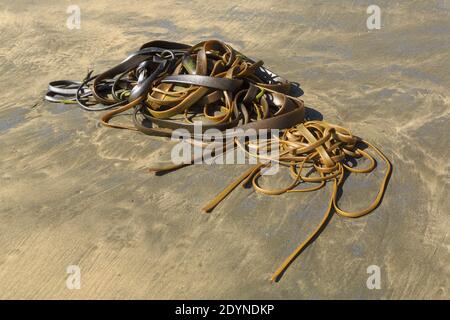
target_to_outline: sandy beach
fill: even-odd
[[[132,1],[122,2],[94,1],[0,1],[0,274],[0,299],[418,299],[450,299],[449,170],[450,143],[450,1],[376,1],[381,10],[381,29],[369,31],[366,25],[368,1],[287,1],[263,0],[254,5],[244,1]],[[352,220],[335,216],[318,239],[293,263],[279,283],[267,281],[281,262],[319,223],[330,195],[330,186],[314,193],[267,196],[248,189],[234,192],[210,214],[202,214],[200,208],[247,167],[243,165],[191,166],[163,176],[150,175],[146,169],[152,163],[170,160],[171,143],[167,139],[99,126],[100,113],[83,111],[75,105],[52,104],[42,101],[49,81],[60,79],[82,80],[89,68],[99,72],[112,67],[147,41],[162,39],[194,44],[207,39],[221,39],[249,56],[264,60],[265,66],[301,86],[306,107],[316,110],[325,120],[344,126],[380,147],[392,163],[393,172],[382,204],[370,215]],[[350,209],[363,209],[375,196],[385,168],[381,161],[376,172],[352,177],[346,182],[340,206]],[[72,290],[67,287],[67,266],[78,265],[81,271],[81,288]],[[367,287],[369,265],[380,266],[382,288],[371,290]],[[80,29],[67,28],[68,5],[78,5],[81,11]]]

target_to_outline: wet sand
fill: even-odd
[[[368,32],[366,25],[368,1],[262,1],[257,5],[244,2],[162,1],[116,3],[77,1],[81,9],[81,30],[68,30],[66,8],[73,2],[47,1],[0,2],[0,80],[1,86],[0,119],[0,298],[61,298],[68,299],[103,298],[172,299],[178,298],[373,299],[449,299],[449,167],[450,1],[377,1],[382,13],[382,29]],[[320,112],[327,121],[340,124],[379,146],[391,160],[394,170],[382,205],[370,215],[353,221],[335,216],[320,237],[291,266],[279,284],[272,284],[267,280],[278,265],[319,222],[330,193],[330,186],[316,193],[263,196],[249,190],[235,191],[209,215],[200,214],[200,208],[246,167],[242,166],[193,166],[159,178],[146,172],[147,165],[169,159],[171,145],[164,139],[98,126],[99,113],[85,112],[76,107],[42,102],[47,83],[55,79],[82,79],[89,67],[99,71],[114,65],[145,42],[158,38],[195,44],[210,37],[226,41],[248,55],[264,60],[266,66],[288,79],[300,83],[306,105]],[[350,209],[361,209],[374,198],[385,167],[381,162],[376,173],[352,177],[345,185],[341,206]],[[81,267],[81,290],[66,289],[66,267],[75,264]],[[366,285],[369,265],[381,267],[381,290],[369,290]]]

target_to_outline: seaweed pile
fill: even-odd
[[[244,152],[248,158],[254,159],[256,163],[243,173],[202,209],[209,213],[231,192],[238,186],[252,187],[258,192],[269,195],[316,191],[324,187],[329,181],[332,185],[332,192],[327,209],[319,225],[286,259],[273,275],[271,281],[278,281],[291,263],[321,232],[334,212],[344,217],[357,218],[372,212],[380,203],[385,192],[391,171],[391,164],[384,154],[375,146],[342,127],[323,121],[307,119],[303,101],[291,93],[296,85],[265,68],[262,61],[249,58],[225,43],[215,40],[208,40],[192,46],[180,43],[156,40],[148,42],[117,65],[95,76],[91,70],[82,81],[59,80],[50,83],[45,99],[54,103],[75,104],[88,111],[106,111],[101,117],[100,122],[107,127],[132,130],[155,136],[171,137],[178,129],[188,133],[187,142],[206,149],[210,144],[204,142],[210,130],[224,132],[222,139],[215,136],[213,157],[236,148]],[[385,174],[375,199],[366,209],[351,213],[338,206],[338,199],[347,176],[352,173],[369,173],[376,168],[377,161],[374,154],[386,163]],[[264,188],[259,180],[268,178],[262,172],[275,164],[288,171],[293,180],[283,188]],[[148,170],[159,174],[166,173],[197,162],[199,158],[194,155],[184,162],[153,166]],[[112,121],[115,116],[132,109],[132,126]],[[245,130],[253,130],[257,134],[251,139],[238,139]],[[262,146],[272,146],[277,151],[275,156],[261,152]],[[364,157],[370,165],[359,169],[358,160]],[[272,130],[269,136],[258,133]]]

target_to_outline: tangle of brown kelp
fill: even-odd
[[[307,192],[321,189],[328,181],[332,182],[332,192],[327,209],[320,223],[315,229],[286,259],[274,273],[271,280],[278,281],[287,268],[294,260],[316,237],[324,227],[334,211],[343,217],[356,218],[368,214],[378,206],[384,194],[391,171],[391,164],[384,154],[372,144],[352,134],[345,128],[322,121],[309,121],[285,130],[281,137],[274,137],[279,147],[279,154],[273,158],[260,156],[257,151],[249,151],[248,143],[243,145],[237,138],[235,143],[251,157],[255,157],[262,161],[247,170],[203,208],[204,211],[209,212],[240,184],[244,186],[251,184],[256,191],[268,195],[279,195],[284,193]],[[353,173],[367,173],[373,171],[376,166],[376,161],[370,154],[361,148],[362,143],[366,145],[376,153],[386,164],[385,174],[375,200],[366,208],[360,211],[352,212],[341,209],[338,204],[338,193],[344,182],[346,172]],[[292,180],[286,187],[275,189],[262,187],[259,181],[262,177],[261,172],[264,168],[271,165],[271,161],[275,161],[281,166],[289,169]],[[358,168],[347,164],[350,160],[363,157],[370,161],[366,168]],[[302,188],[296,188],[305,183],[312,183],[318,185]],[[305,168],[311,169],[308,174],[302,174]]]
[[[64,80],[56,81],[49,84],[49,90],[45,97],[47,101],[63,103],[77,103],[83,110],[94,111],[110,110],[101,117],[101,124],[108,127],[141,131],[145,134],[170,137],[174,129],[185,129],[193,135],[196,125],[201,124],[202,130],[215,129],[222,131],[229,129],[285,129],[303,121],[304,115],[304,106],[303,101],[288,94],[292,87],[291,83],[263,67],[263,60],[254,61],[237,51],[229,45],[217,40],[204,41],[193,46],[179,43],[158,40],[146,43],[119,64],[93,77],[91,71],[82,82]],[[132,116],[134,127],[110,122],[113,117],[130,109],[135,109]]]
[[[281,135],[266,139],[258,137],[260,145],[270,145],[273,139],[279,148],[277,157],[263,156],[254,145],[254,141],[241,142],[233,134],[231,142],[218,141],[215,156],[230,149],[240,148],[249,156],[257,159],[258,163],[247,170],[202,209],[206,212],[211,211],[233,190],[242,183],[246,186],[251,184],[257,192],[269,195],[320,190],[327,182],[332,182],[332,194],[322,220],[316,228],[286,259],[273,275],[272,280],[277,281],[293,261],[318,235],[334,212],[345,217],[356,218],[372,212],[381,202],[391,171],[391,164],[381,151],[372,144],[353,135],[347,129],[321,121],[304,121],[305,110],[303,101],[290,95],[292,83],[264,68],[261,60],[254,61],[223,42],[215,40],[204,41],[193,46],[180,43],[156,40],[146,43],[119,64],[97,75],[88,74],[82,82],[63,80],[51,82],[45,100],[58,103],[77,104],[83,109],[89,111],[106,111],[99,122],[108,127],[134,130],[150,135],[170,137],[175,129],[185,129],[190,133],[191,143],[201,143],[207,129],[227,130],[232,129],[282,129]],[[372,155],[363,149],[364,144],[386,162],[386,172],[376,198],[366,209],[355,212],[343,211],[338,205],[338,195],[345,180],[346,173],[369,173],[376,167],[376,162]],[[274,161],[282,167],[287,167],[293,180],[285,188],[271,189],[261,186],[262,170],[269,168]],[[174,170],[194,163],[197,159],[192,157],[188,162],[152,167],[148,170],[158,173]],[[117,115],[132,108],[133,126],[109,122]],[[348,165],[349,161],[362,157],[369,160],[369,166],[362,169]],[[194,129],[200,123],[202,130],[197,136]],[[317,184],[300,188],[304,184]]]

